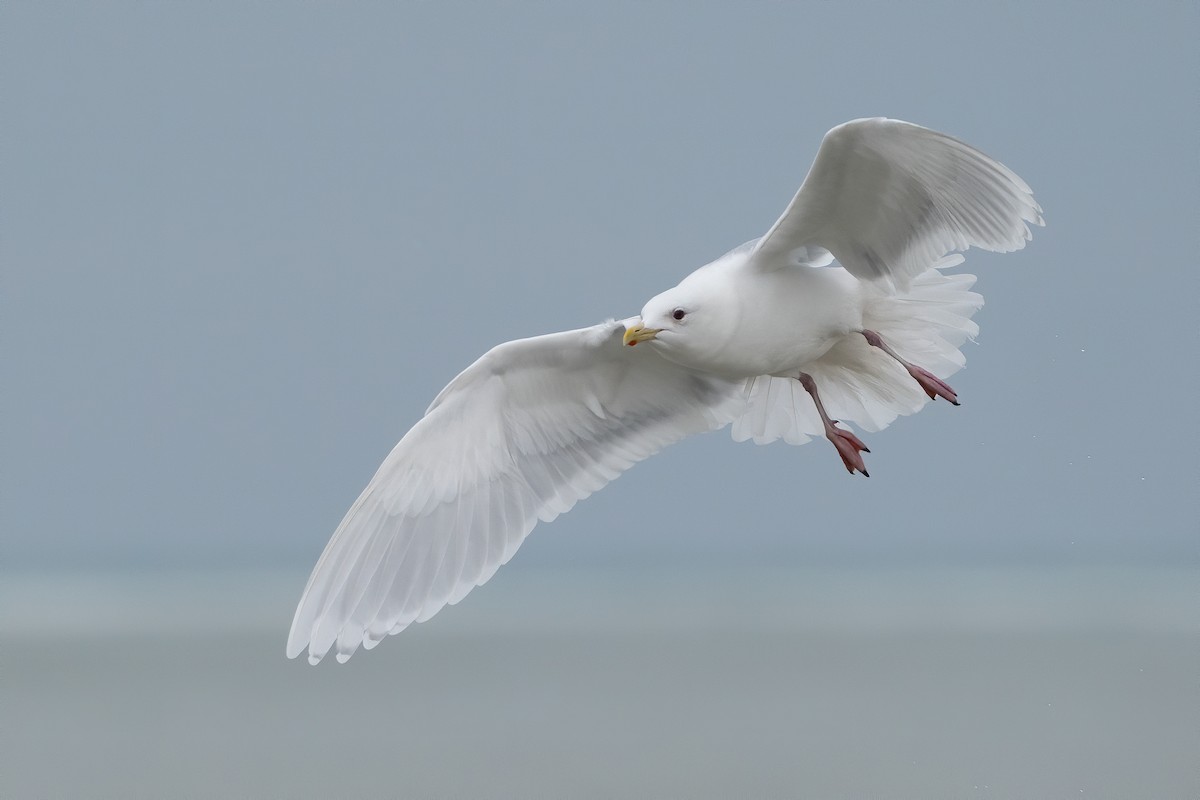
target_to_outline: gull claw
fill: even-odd
[[[930,398],[934,400],[939,396],[956,406],[961,405],[957,399],[957,393],[946,383],[923,368],[909,364],[905,364],[909,374],[915,379]]]
[[[860,452],[871,452],[861,440],[850,431],[831,425],[826,428],[826,436],[836,448],[847,470],[852,474],[857,471],[866,477],[870,477]]]

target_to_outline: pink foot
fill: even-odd
[[[949,385],[926,370],[910,364],[906,364],[906,368],[910,375],[916,380],[931,399],[942,397],[952,404],[958,406],[957,394]]]
[[[910,363],[897,354],[891,347],[886,344],[877,332],[870,330],[860,331],[869,344],[880,349],[899,362],[932,400],[941,397],[956,406],[961,405],[957,399],[957,394],[949,385],[926,370]]]
[[[835,425],[837,421],[829,417],[820,398],[815,382],[811,376],[805,373],[800,373],[797,378],[803,387],[811,396],[824,426],[826,436],[835,447],[847,470],[852,474],[857,471],[869,478],[863,459],[858,453],[870,451],[854,434]]]
[[[830,424],[826,425],[826,436],[836,448],[847,470],[852,474],[857,471],[865,476],[870,477],[864,462],[859,452],[871,453],[869,449],[854,434],[849,431],[836,427],[831,419]]]

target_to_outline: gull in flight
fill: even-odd
[[[498,344],[452,380],[399,442],[344,517],[314,568],[294,616],[286,653],[317,663],[332,649],[339,662],[460,600],[510,559],[538,521],[549,522],[635,464],[681,438],[731,425],[735,441],[803,443],[816,436],[830,440],[847,471],[867,476],[864,443],[845,424],[873,433],[939,397],[957,406],[957,394],[945,380],[965,363],[959,347],[979,330],[970,318],[982,304],[971,275],[941,273],[964,260],[958,253],[973,246],[996,252],[1018,251],[1031,237],[1029,225],[1044,224],[1029,186],[1010,169],[955,138],[903,121],[878,118],[850,121],[827,132],[800,191],[765,235],[734,249],[647,302],[638,317]]]

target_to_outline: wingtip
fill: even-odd
[[[301,643],[290,636],[285,649],[287,659],[294,659],[304,652],[307,642]]]
[[[322,660],[322,655],[309,650],[306,643],[296,646],[295,647],[290,642],[285,654],[289,660],[294,660],[305,653],[308,650],[306,658],[307,664],[315,666]]]

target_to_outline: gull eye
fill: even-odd
[[[673,319],[677,320],[681,320],[685,318],[686,314],[684,310],[678,308],[673,311],[672,315]]]

